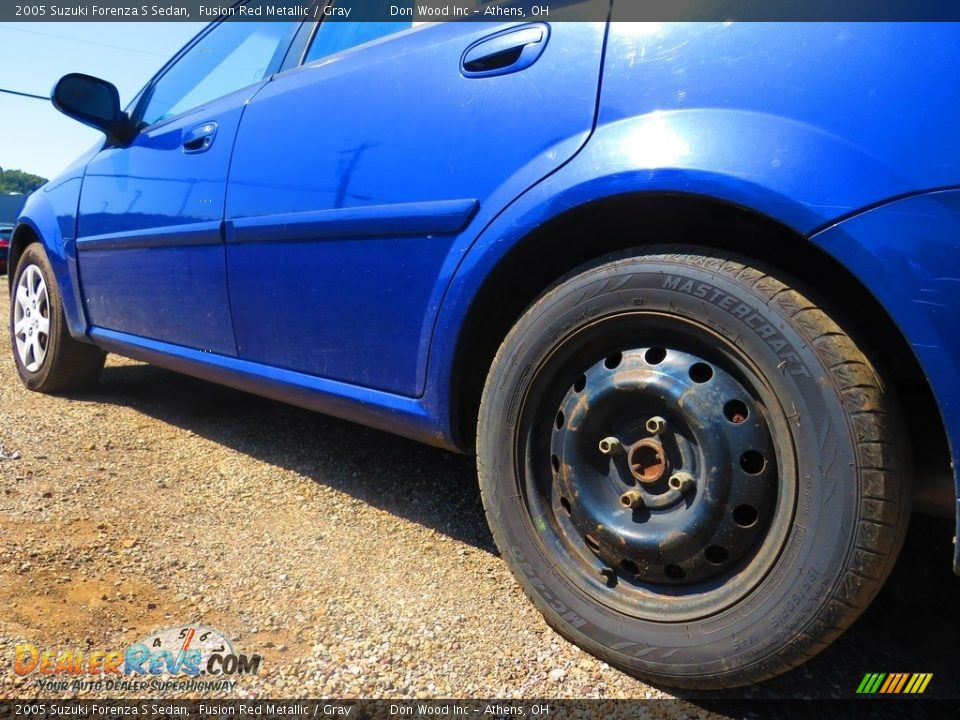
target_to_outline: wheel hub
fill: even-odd
[[[550,439],[560,530],[568,543],[613,586],[618,579],[655,587],[701,583],[741,568],[764,537],[776,503],[777,468],[774,448],[761,405],[734,375],[690,352],[656,347],[624,351],[595,364],[573,385],[562,400]]]
[[[13,300],[13,332],[15,348],[19,359],[25,369],[30,372],[38,372],[46,356],[50,327],[50,308],[48,292],[40,268],[32,264],[25,267],[19,276]]]
[[[650,439],[643,439],[632,446],[628,452],[628,462],[631,473],[635,480],[642,483],[654,483],[661,479],[667,471],[668,461],[664,449],[658,441]]]

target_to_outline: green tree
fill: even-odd
[[[5,170],[0,167],[0,194],[19,193],[27,194],[31,192],[48,181],[45,178],[19,170]]]

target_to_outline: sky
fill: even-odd
[[[170,22],[128,23],[110,22],[18,23],[0,23],[0,88],[46,96],[60,77],[70,72],[80,72],[106,79],[118,87],[123,107],[134,97],[160,66],[203,27],[203,23]],[[0,168],[21,170],[50,178],[69,165],[71,161],[96,143],[102,134],[62,115],[47,101],[16,96],[0,92]]]

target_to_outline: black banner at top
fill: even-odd
[[[0,5],[0,22],[126,21],[155,22],[269,21],[404,22],[541,20],[552,21],[605,21],[609,15],[612,3],[614,20],[638,22],[693,21],[834,21],[960,21],[960,0],[741,0],[563,0],[252,0],[241,2],[234,0],[42,0],[4,0]]]
[[[202,700],[162,699],[113,700],[41,699],[0,701],[0,719],[51,720],[55,718],[77,720],[116,719],[131,716],[140,720],[171,720],[175,718],[210,720],[327,720],[331,718],[354,720],[434,720],[438,718],[458,718],[462,720],[501,720],[507,718],[522,718],[544,720],[652,720],[656,718],[678,718],[704,720],[771,718],[786,720],[813,718],[845,719],[867,717],[903,717],[915,720],[955,716],[955,701],[933,700],[918,702],[874,702],[848,699],[826,700],[785,699],[745,700],[712,699],[612,700],[531,699],[527,700],[373,700],[304,699],[248,700],[218,699]]]

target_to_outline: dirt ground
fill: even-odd
[[[513,582],[485,525],[472,459],[112,356],[96,390],[59,398],[29,393],[20,385],[9,352],[7,295],[0,302],[0,652],[0,697],[44,696],[34,676],[18,677],[12,670],[14,646],[27,641],[46,648],[119,649],[157,629],[196,622],[222,630],[240,651],[264,655],[260,677],[243,677],[230,697],[332,697],[669,698],[671,694],[638,682],[579,650],[552,632]],[[890,584],[854,628],[813,661],[786,676],[763,685],[662,706],[690,718],[707,714],[710,698],[850,697],[865,672],[934,672],[928,696],[960,697],[960,672],[954,660],[960,637],[960,580],[951,574],[951,523],[916,517],[907,546]],[[131,694],[93,692],[92,697]]]

